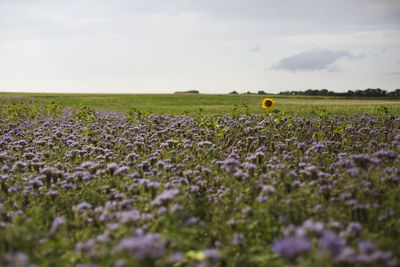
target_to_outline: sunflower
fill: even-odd
[[[271,110],[275,107],[275,101],[273,99],[267,98],[265,100],[264,98],[262,105],[263,109],[270,111]]]

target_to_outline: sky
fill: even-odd
[[[172,93],[176,91],[197,90],[201,93],[222,94],[234,91],[241,92],[256,92],[260,90],[271,93],[290,90],[326,89],[338,92],[357,89],[378,88],[391,91],[400,87],[400,0],[179,0],[0,0],[0,92],[118,93]]]

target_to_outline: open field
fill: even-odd
[[[183,95],[171,94],[149,95],[84,95],[62,94],[14,94],[0,93],[0,96],[5,97],[15,95],[33,98],[46,103],[56,102],[63,106],[76,106],[78,105],[89,106],[95,109],[113,110],[125,112],[133,107],[143,112],[147,112],[178,115],[183,113],[194,114],[196,108],[201,108],[203,112],[208,114],[213,113],[227,114],[232,112],[233,107],[242,101],[248,105],[250,114],[264,114],[265,112],[261,107],[262,100],[267,97],[272,97],[276,102],[276,109],[280,110],[290,115],[297,114],[304,116],[310,116],[315,108],[319,106],[323,107],[329,112],[336,114],[350,114],[367,112],[371,114],[378,114],[378,107],[383,105],[388,107],[389,114],[400,114],[400,99],[362,99],[323,97],[296,97],[286,96],[232,95]]]
[[[354,114],[347,116],[319,112],[312,117],[272,113],[261,115],[240,113],[243,109],[227,115],[194,113],[184,115],[102,112],[86,107],[64,109],[56,104],[47,104],[55,100],[73,106],[83,99],[83,105],[100,108],[113,101],[111,96],[95,96],[81,97],[35,96],[40,102],[9,97],[1,99],[0,120],[0,266],[125,266],[191,267],[196,266],[283,266],[337,267],[348,266],[398,266],[400,255],[400,121],[399,115]],[[246,100],[258,105],[263,97],[209,96],[183,96],[188,101],[201,100],[202,108],[209,102]],[[154,103],[181,97],[182,96],[126,96],[130,101],[149,100],[143,107],[158,107]],[[277,98],[279,102],[292,101],[302,108],[303,99]],[[115,96],[114,105],[122,101],[128,108],[123,96]],[[222,105],[219,110],[231,111],[232,106]],[[189,106],[181,100],[181,106]],[[95,99],[105,101],[99,104]]]

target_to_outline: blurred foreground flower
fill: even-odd
[[[273,251],[278,254],[290,260],[293,260],[297,258],[300,254],[304,254],[308,252],[311,248],[311,244],[309,240],[307,238],[299,237],[287,237],[276,241],[273,245]]]
[[[161,239],[159,235],[154,233],[150,233],[145,235],[134,237],[129,237],[121,240],[117,247],[117,250],[123,251],[123,250],[132,252],[135,258],[139,260],[147,258],[154,259],[160,258],[166,251],[165,244]]]

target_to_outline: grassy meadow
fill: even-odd
[[[322,97],[262,95],[206,95],[201,94],[197,95],[189,94],[146,94],[116,95],[98,94],[60,94],[0,93],[3,100],[10,101],[16,96],[27,98],[33,98],[45,104],[53,102],[65,107],[86,106],[96,109],[111,110],[125,112],[133,107],[142,112],[148,112],[162,114],[171,114],[178,115],[183,113],[192,114],[196,113],[200,108],[204,114],[212,114],[214,113],[225,114],[231,113],[235,105],[239,105],[242,102],[246,104],[251,114],[264,114],[265,112],[261,107],[262,100],[267,97],[273,98],[276,102],[276,109],[290,115],[298,114],[302,116],[312,116],[316,107],[323,107],[327,112],[340,115],[349,115],[355,113],[362,113],[367,112],[371,114],[379,114],[379,107],[386,106],[390,115],[400,114],[400,99],[396,98],[370,98],[366,99],[333,97]]]

